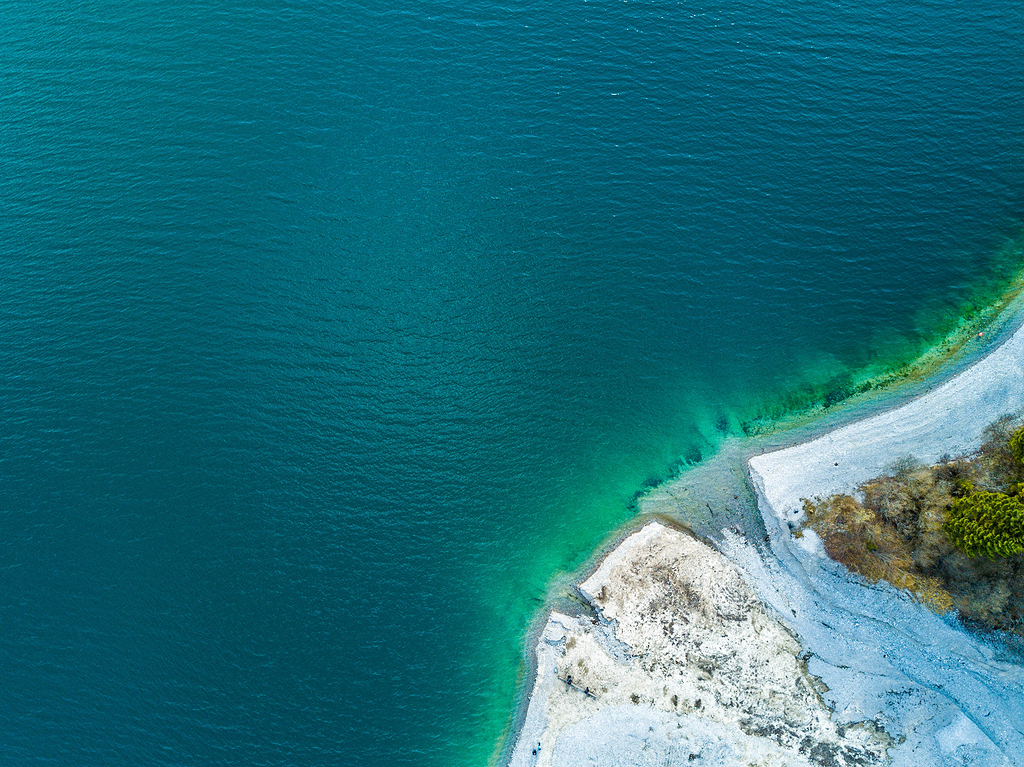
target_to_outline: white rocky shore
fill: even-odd
[[[825,686],[807,671],[799,642],[746,585],[736,567],[714,549],[687,534],[653,521],[624,541],[580,588],[599,614],[597,620],[552,613],[537,647],[538,671],[529,712],[511,761],[511,765],[652,765],[679,764],[718,765],[863,765],[883,763],[892,739],[872,721],[836,722],[821,696]]]
[[[981,446],[984,429],[999,417],[1024,411],[1024,328],[1020,328],[994,351],[950,380],[903,406],[845,426],[814,440],[782,450],[752,458],[749,463],[750,471],[774,517],[796,522],[802,515],[802,499],[853,492],[860,483],[878,476],[896,459],[910,455],[925,463],[935,464],[944,453],[953,456],[967,455]]]
[[[951,380],[903,406],[844,427],[812,441],[750,459],[748,472],[768,534],[768,551],[729,531],[723,531],[719,551],[680,530],[652,521],[626,538],[579,587],[594,615],[551,614],[535,645],[536,671],[528,707],[508,759],[509,766],[786,765],[1024,765],[1024,668],[996,642],[988,643],[960,629],[953,616],[937,616],[908,595],[883,584],[865,584],[828,559],[813,533],[794,539],[790,526],[801,518],[802,499],[851,491],[907,454],[926,462],[971,452],[980,445],[985,427],[1001,415],[1024,411],[1024,330],[1019,330],[998,349]],[[669,487],[661,499],[682,497]]]

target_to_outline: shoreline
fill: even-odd
[[[875,376],[868,376],[861,380],[853,393],[834,404],[814,404],[773,419],[767,415],[753,419],[754,431],[743,439],[753,443],[773,437],[783,437],[771,441],[774,450],[790,446],[797,441],[806,441],[871,414],[898,407],[901,401],[927,392],[982,360],[1011,337],[1024,323],[1024,266],[1007,283],[1007,287],[987,306],[962,320],[927,348],[916,358],[894,370],[884,370]],[[1024,236],[1011,246],[1024,252]],[[977,332],[984,332],[984,337],[979,344]],[[807,431],[814,436],[794,437]],[[762,423],[767,423],[767,428],[759,428]]]
[[[609,569],[619,547],[653,520],[660,518],[674,529],[681,527],[724,552],[766,603],[779,608],[768,573],[775,566],[803,579],[813,579],[829,565],[805,559],[821,555],[788,545],[789,524],[799,516],[799,498],[852,490],[858,483],[871,478],[894,459],[912,452],[920,459],[937,458],[944,452],[969,452],[979,444],[981,431],[1006,410],[1024,410],[1024,295],[1018,293],[1006,301],[987,327],[982,349],[963,343],[941,362],[926,364],[924,374],[912,374],[886,387],[858,395],[825,412],[807,413],[768,433],[727,441],[717,455],[655,488],[639,500],[639,516],[612,533],[573,580],[575,594],[583,597],[573,618],[587,614],[594,621],[595,604],[583,585]],[[527,654],[526,672],[512,722],[498,754],[498,764],[511,765],[527,729],[531,710],[539,692],[537,651],[554,617],[565,615],[550,602],[532,624],[524,650]],[[925,424],[908,436],[882,444],[878,435],[914,421]],[[1021,743],[1019,728],[1009,727],[996,741]],[[834,466],[855,447],[865,452],[848,466]],[[955,404],[973,396],[974,408],[957,416]],[[704,491],[711,488],[717,491],[714,508]],[[816,644],[798,631],[803,645]],[[695,511],[703,499],[707,512]],[[945,421],[935,411],[947,411]]]
[[[1024,328],[1018,327],[1014,332],[978,361],[902,404],[833,429],[816,438],[765,454],[751,457],[747,463],[751,480],[756,485],[759,479],[766,488],[766,499],[770,507],[788,521],[794,521],[802,515],[801,499],[853,492],[860,483],[881,475],[894,460],[910,455],[927,464],[936,463],[942,455],[963,456],[974,452],[980,445],[983,431],[999,417],[1024,411]]]
[[[535,648],[536,672],[525,719],[506,761],[512,767],[542,767],[604,764],[636,767],[649,764],[758,765],[881,765],[896,742],[881,723],[856,713],[838,719],[824,696],[831,688],[809,664],[798,636],[751,587],[746,571],[731,558],[680,527],[649,519],[625,539],[579,587],[595,611],[594,617],[550,611]]]
[[[594,618],[594,609],[587,601],[581,590],[582,584],[594,576],[608,558],[629,538],[650,521],[657,521],[671,528],[693,533],[683,522],[660,514],[650,514],[618,527],[597,547],[584,564],[573,575],[569,586],[573,592],[547,601],[543,609],[537,611],[526,632],[522,649],[525,669],[512,717],[501,742],[496,749],[492,764],[509,765],[513,749],[523,733],[531,697],[537,681],[537,662],[535,649],[547,626],[550,616],[555,613],[572,618]]]

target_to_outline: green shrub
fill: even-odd
[[[1024,464],[1024,426],[1014,431],[1009,440],[1009,446],[1017,463]]]
[[[974,484],[970,480],[963,478],[957,478],[954,482],[950,492],[954,497],[961,498],[971,495],[974,491]]]
[[[1001,493],[980,492],[955,500],[943,528],[954,545],[969,556],[986,555],[990,558],[1011,556],[1024,550],[1024,502],[1018,497],[1011,497]]]

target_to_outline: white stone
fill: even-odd
[[[801,645],[747,587],[736,568],[717,551],[688,534],[652,522],[623,541],[581,588],[601,616],[599,622],[552,613],[537,648],[537,676],[527,718],[511,758],[511,765],[607,765],[684,763],[697,765],[882,764],[891,739],[871,722],[837,726],[819,692],[820,684],[800,661]]]

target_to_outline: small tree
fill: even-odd
[[[969,556],[986,555],[990,558],[1011,556],[1024,551],[1024,504],[1019,497],[1011,497],[1001,493],[979,492],[955,501],[943,528],[954,545]]]

